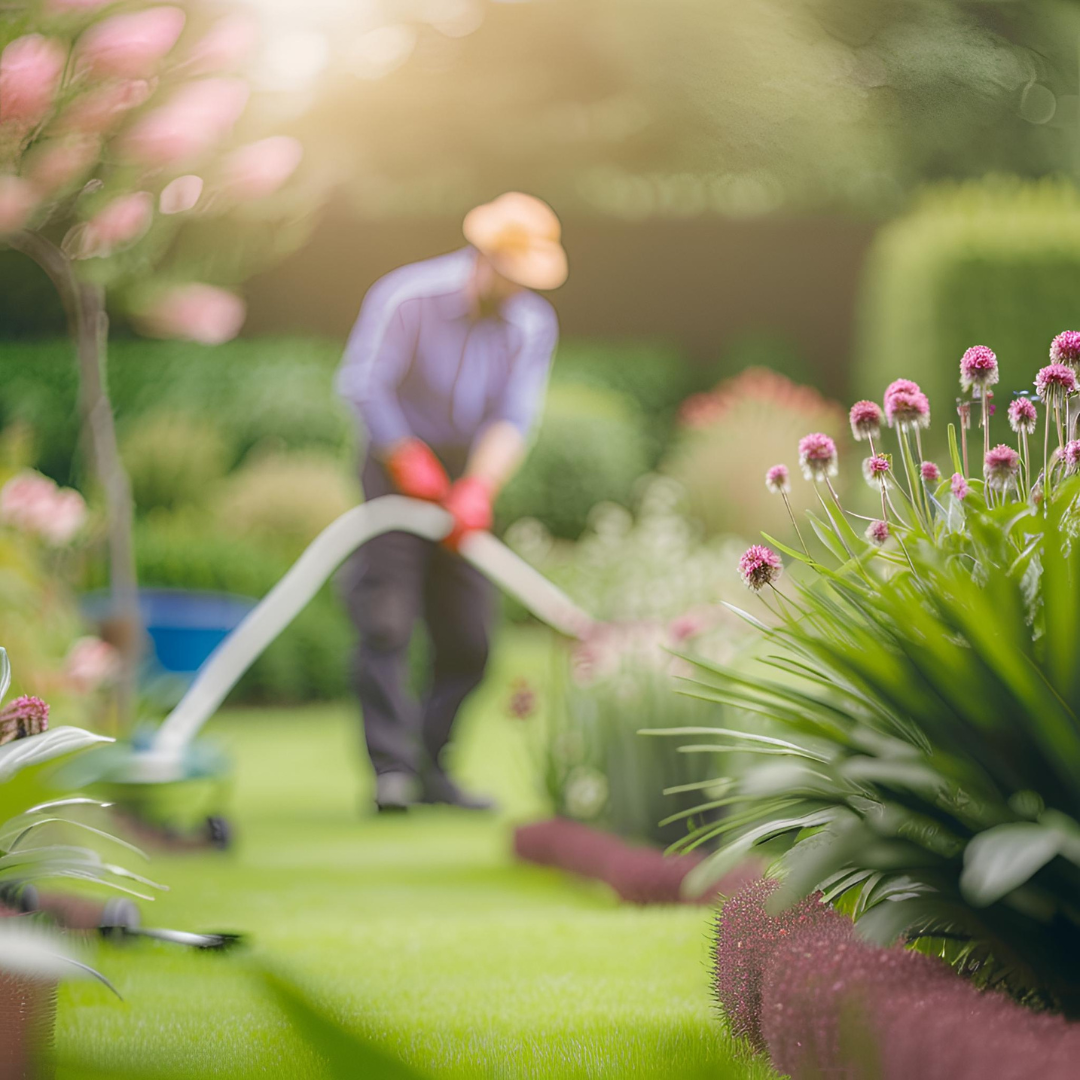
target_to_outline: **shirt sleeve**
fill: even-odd
[[[503,392],[492,415],[492,420],[512,423],[525,437],[529,434],[543,401],[551,363],[558,339],[558,322],[553,308],[545,301],[541,301],[542,306],[528,312],[521,323],[522,341],[511,367]]]
[[[372,447],[382,449],[413,435],[398,399],[398,387],[408,370],[415,347],[415,330],[407,310],[409,306],[398,301],[400,294],[396,274],[389,274],[372,286],[364,300],[357,320],[348,340],[336,383],[338,392],[358,414],[368,433]]]

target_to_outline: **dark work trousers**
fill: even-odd
[[[490,629],[494,611],[494,589],[481,573],[441,545],[401,531],[376,537],[357,550],[342,573],[343,596],[360,638],[352,674],[362,713],[367,749],[376,773],[421,773],[429,763],[437,764],[450,739],[455,717],[465,697],[480,683],[487,663]],[[431,676],[422,700],[417,701],[407,686],[409,644],[418,619],[424,620],[431,644]],[[369,455],[360,469],[365,498],[372,499],[395,490],[381,464]],[[438,453],[452,478],[464,467],[465,451]]]

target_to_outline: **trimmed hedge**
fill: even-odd
[[[1022,182],[998,179],[942,187],[928,192],[912,213],[882,229],[870,254],[861,298],[856,393],[879,400],[886,385],[899,376],[916,380],[930,396],[938,442],[944,439],[945,419],[955,418],[959,360],[967,346],[986,344],[998,354],[1007,380],[996,388],[999,402],[1016,390],[1032,389],[1024,374],[1045,364],[1050,341],[1061,330],[1080,327],[1080,190],[1063,181]]]

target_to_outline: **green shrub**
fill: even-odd
[[[162,408],[217,425],[234,452],[230,466],[256,444],[281,449],[316,448],[348,459],[354,455],[355,423],[332,388],[341,346],[323,339],[244,339],[211,348],[188,343],[120,339],[109,343],[109,387],[119,424],[126,425]],[[0,425],[18,420],[29,424],[35,433],[36,465],[61,483],[72,483],[79,439],[77,370],[70,344],[61,340],[6,342],[0,352]]]
[[[161,508],[173,509],[183,505],[205,503],[215,485],[225,476],[232,453],[218,425],[183,413],[161,409],[141,415],[125,431],[121,440],[122,455],[129,475],[137,508],[141,513]]]
[[[260,542],[291,557],[297,557],[318,533],[343,513],[361,501],[359,486],[346,465],[326,456],[294,453],[259,455],[248,461],[222,484],[212,504],[218,530],[225,534]]]
[[[856,376],[858,393],[879,400],[886,385],[899,376],[917,380],[930,397],[936,419],[954,418],[954,402],[959,394],[958,367],[963,350],[976,343],[991,346],[1002,361],[1003,371],[1026,372],[1043,364],[1053,335],[1080,326],[1080,193],[1068,182],[1025,183],[996,180],[943,187],[927,194],[911,214],[882,229],[870,255],[860,309],[860,341]],[[995,388],[1000,402],[1015,390],[1032,388],[1029,380],[1014,377]],[[945,426],[936,424],[939,445]]]
[[[523,467],[501,494],[497,508],[499,522],[504,525],[523,517],[537,518],[556,536],[571,538],[581,534],[592,506],[607,501],[628,505],[635,481],[649,469],[648,437],[644,419],[632,399],[615,391],[579,384],[552,384],[536,441]]]

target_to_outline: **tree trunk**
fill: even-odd
[[[85,431],[89,434],[93,468],[105,495],[112,607],[108,635],[121,654],[121,669],[117,684],[117,710],[121,730],[130,731],[135,712],[138,669],[145,635],[139,610],[133,537],[134,507],[130,482],[120,456],[111,403],[108,396],[106,372],[108,321],[102,287],[79,281],[65,253],[37,233],[20,233],[6,241],[41,265],[55,285],[66,310],[77,353],[80,376],[80,410]]]

